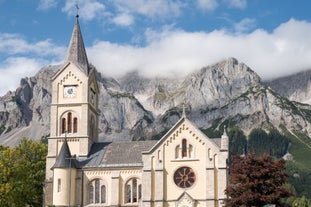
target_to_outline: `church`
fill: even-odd
[[[227,184],[228,137],[225,132],[221,137],[211,139],[204,134],[187,118],[185,113],[165,135],[158,141],[98,142],[98,100],[99,92],[95,69],[90,67],[83,40],[77,15],[66,57],[63,64],[52,78],[52,93],[50,133],[48,140],[48,154],[46,160],[46,177],[44,191],[44,206],[65,207],[63,206],[90,207],[175,207],[222,207],[226,198],[225,191]]]

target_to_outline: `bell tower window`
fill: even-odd
[[[62,118],[62,128],[61,132],[63,135],[66,131],[66,118]]]
[[[61,119],[61,130],[60,128],[61,134],[70,133],[77,133],[78,131],[78,119],[75,115],[75,114],[71,112],[68,112],[64,114]]]
[[[70,111],[67,115],[68,118],[67,119],[68,125],[67,123],[68,129],[68,133],[72,133],[72,114]]]
[[[73,119],[73,133],[77,133],[77,130],[78,126],[77,128],[78,120],[76,117]]]

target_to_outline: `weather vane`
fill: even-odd
[[[78,3],[75,4],[76,10],[76,16],[79,17],[79,11],[78,13],[79,9]]]

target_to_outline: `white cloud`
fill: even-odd
[[[78,2],[79,14],[79,15],[83,17],[84,20],[89,20],[87,21],[94,19],[94,18],[103,16],[105,13],[105,5],[96,0],[81,1],[73,0],[66,0],[65,6],[61,10],[71,16],[75,15],[77,11],[76,6]]]
[[[36,59],[32,59],[21,57],[17,57],[15,58],[8,58],[0,67],[1,74],[0,91],[0,95],[3,95],[10,90],[15,91],[19,84],[21,78],[33,76],[39,70],[41,66],[48,63],[45,61],[41,61]]]
[[[46,56],[50,56],[59,57],[64,54],[65,48],[63,47],[55,46],[49,39],[42,41],[36,42],[34,43],[28,42],[21,36],[17,34],[1,33],[0,34],[0,52],[7,53],[12,55],[19,54],[27,55]]]
[[[91,48],[87,48],[89,60],[104,74],[115,77],[123,74],[131,70],[140,70],[143,74],[152,76],[155,75],[166,76],[172,74],[186,74],[196,69],[213,64],[223,59],[230,57],[234,57],[250,66],[256,72],[265,79],[273,78],[289,74],[306,69],[310,69],[311,63],[311,38],[311,23],[295,20],[293,19],[277,27],[272,33],[259,29],[249,34],[233,34],[223,30],[215,30],[209,33],[201,32],[194,32],[192,33],[179,30],[165,30],[159,34],[156,30],[153,34],[150,29],[146,34],[153,36],[145,47],[141,47],[130,45],[122,45],[101,41],[96,42]]]
[[[225,2],[227,3],[229,7],[241,9],[243,9],[247,7],[247,0],[226,0]]]
[[[51,64],[59,63],[64,57],[66,52],[66,48],[55,45],[49,40],[47,40],[36,42],[28,42],[21,36],[17,34],[0,33],[0,56],[3,60],[0,65],[1,75],[2,79],[0,83],[0,95],[2,95],[9,90],[15,90],[18,86],[19,82],[21,78],[26,77],[32,76],[42,67],[46,65]],[[1,55],[2,53],[7,55],[3,58]]]
[[[48,10],[52,8],[55,8],[57,5],[57,0],[41,0],[39,1],[38,10],[42,10],[43,11]]]
[[[119,11],[128,13],[137,14],[145,16],[152,18],[161,18],[159,19],[170,17],[177,16],[180,14],[181,6],[182,8],[185,4],[180,2],[182,1],[160,0],[114,0],[113,2]]]
[[[256,21],[255,19],[245,18],[246,19],[242,19],[239,23],[236,23],[234,24],[235,32],[239,33],[243,33],[248,32],[253,29],[254,29],[256,25]]]
[[[218,6],[217,0],[198,0],[197,3],[198,3],[198,7],[201,9],[213,10],[217,8]]]
[[[134,17],[131,15],[124,13],[123,13],[119,15],[115,17],[114,17],[112,21],[116,24],[120,26],[129,26],[133,24],[134,22]]]

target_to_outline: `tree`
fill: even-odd
[[[225,206],[235,207],[248,206],[261,207],[268,203],[280,205],[280,199],[290,196],[290,194],[283,186],[286,181],[285,166],[285,161],[282,159],[275,161],[267,154],[257,157],[253,154],[248,154],[245,156],[233,156],[231,165],[229,169],[230,177],[229,184],[226,189],[227,198]]]
[[[4,147],[0,148],[0,206],[9,206],[11,207],[28,206],[37,207],[42,206],[43,192],[43,184],[45,176],[45,159],[47,152],[47,146],[44,144],[29,140],[23,139],[17,148],[13,149],[14,148]]]
[[[236,127],[234,127],[228,132],[229,140],[229,146],[230,154],[233,155],[241,155],[246,153],[247,140],[245,135],[244,134],[242,130]]]

